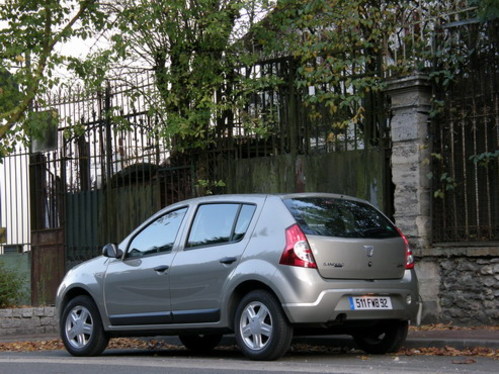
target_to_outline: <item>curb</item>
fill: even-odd
[[[475,339],[454,337],[450,338],[421,338],[409,336],[402,347],[411,349],[416,348],[440,348],[451,347],[460,350],[477,347],[485,347],[493,349],[499,349],[499,335],[497,339]],[[335,336],[331,335],[329,336],[301,336],[294,339],[295,343],[344,347],[350,348],[354,348],[355,346],[353,339],[347,335]]]
[[[499,349],[499,340],[469,339],[454,338],[452,339],[433,339],[417,338],[415,339],[408,339],[404,345],[404,347],[409,348],[433,347],[437,348],[452,347],[461,350],[469,348],[478,347],[485,347],[493,349]]]

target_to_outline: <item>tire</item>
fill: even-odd
[[[222,338],[222,334],[185,334],[179,335],[179,339],[186,348],[193,352],[198,353],[208,353],[214,349],[220,342]]]
[[[243,297],[236,310],[234,325],[236,342],[239,347],[245,356],[253,360],[274,360],[279,358],[286,353],[290,346],[293,335],[293,330],[286,318],[278,301],[268,292],[261,290],[257,290],[249,293]]]
[[[375,354],[379,354],[392,353],[398,351],[405,341],[408,333],[408,321],[387,321],[381,323],[370,329],[367,333],[357,334],[353,335],[354,340],[358,347],[368,353]]]
[[[98,355],[104,351],[107,346],[109,339],[108,334],[104,331],[101,318],[96,305],[90,297],[81,295],[74,298],[65,306],[60,323],[60,332],[62,340],[68,352],[75,356],[93,356]]]

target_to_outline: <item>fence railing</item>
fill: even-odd
[[[387,35],[384,43],[383,60],[385,77],[410,74],[414,72],[433,72],[436,56],[447,53],[442,48],[442,41],[459,38],[459,27],[465,25],[477,22],[478,7],[467,7],[467,1],[445,1],[423,2],[417,7],[413,1],[411,6],[401,7],[401,13],[397,15],[398,26],[391,35]]]
[[[29,153],[24,147],[18,146],[15,153],[5,157],[0,164],[0,254],[25,252],[30,250],[31,237],[30,233],[31,225],[29,211],[30,204],[29,181]]]
[[[470,243],[499,242],[499,40],[497,32],[499,28],[499,20],[485,24],[473,23],[463,23],[451,30],[451,34],[441,36],[447,38],[452,37],[451,43],[446,40],[447,52],[451,55],[468,57],[452,73],[456,75],[444,86],[435,84],[435,117],[432,124],[433,134],[433,178],[434,184],[433,215],[433,231],[434,241],[440,243]]]

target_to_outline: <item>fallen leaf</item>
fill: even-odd
[[[468,359],[460,360],[453,360],[452,363],[455,364],[473,364],[477,361],[471,358],[466,358]]]

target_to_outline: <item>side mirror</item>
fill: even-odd
[[[122,256],[123,252],[118,248],[116,244],[112,243],[108,243],[103,247],[102,254],[104,257],[113,258],[119,258]]]

